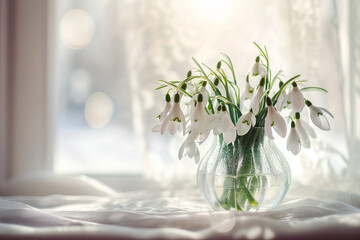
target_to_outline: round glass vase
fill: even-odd
[[[213,144],[198,166],[197,177],[198,187],[210,204],[216,210],[231,210],[233,209],[241,211],[263,211],[271,209],[280,204],[284,198],[288,190],[291,179],[291,172],[287,161],[284,156],[276,146],[273,141],[267,138],[264,128],[251,128],[249,132],[243,136],[238,136],[234,143],[226,144],[223,140],[222,135],[216,136]]]

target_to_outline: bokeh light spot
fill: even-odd
[[[112,117],[114,112],[114,108],[112,100],[110,99],[108,95],[102,92],[98,92],[94,93],[87,99],[84,110],[84,113],[86,121],[90,127],[95,128],[100,128],[104,127],[108,124]]]
[[[61,20],[59,30],[61,39],[68,48],[75,49],[80,49],[84,48],[89,44],[93,37],[95,30],[94,22],[91,17],[86,11],[79,9],[76,9],[69,11],[65,14]]]

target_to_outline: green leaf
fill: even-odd
[[[313,91],[311,90],[318,91],[322,91],[328,93],[328,91],[320,87],[306,87],[299,89],[302,91]]]

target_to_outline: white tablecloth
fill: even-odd
[[[56,239],[67,237],[78,239],[133,238],[149,239],[170,238],[184,238],[188,239],[211,238],[282,239],[302,239],[306,237],[334,239],[345,238],[360,238],[360,196],[354,194],[340,193],[317,192],[317,197],[297,197],[301,189],[303,196],[305,187],[293,187],[284,202],[277,208],[271,211],[250,213],[238,212],[214,212],[204,200],[196,188],[191,188],[187,190],[141,190],[111,194],[104,196],[66,195],[28,196],[9,196],[0,198],[0,237],[19,239],[26,237],[36,239],[43,237],[45,239]],[[309,190],[308,195],[313,194]]]

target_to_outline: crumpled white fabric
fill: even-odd
[[[306,237],[331,239],[360,236],[360,195],[345,193],[333,193],[322,191],[299,185],[294,184],[285,201],[276,209],[264,212],[246,213],[241,212],[213,211],[205,201],[196,188],[177,190],[146,190],[125,192],[112,195],[105,194],[101,196],[89,195],[58,195],[36,196],[10,196],[0,198],[0,232],[2,236],[12,236],[21,238],[27,236],[45,237],[49,239],[59,237],[71,237],[77,238],[91,237],[100,239],[107,237],[153,239],[164,238],[180,238],[187,239],[214,238],[277,239],[301,239]],[[302,197],[297,196],[302,193]]]

